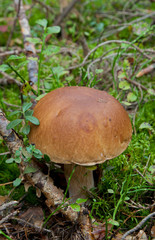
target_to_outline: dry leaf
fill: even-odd
[[[38,188],[36,188],[36,195],[39,199],[41,196],[41,190]]]
[[[32,185],[26,182],[27,183],[24,183],[25,192],[28,192],[29,187],[33,186]]]
[[[39,228],[41,229],[43,224],[44,218],[44,214],[42,208],[38,207],[32,207],[30,208],[25,212],[20,215],[19,218],[25,221],[26,222],[30,223],[34,225],[34,227]],[[21,224],[25,225],[26,224],[21,222]]]
[[[153,64],[149,66],[148,67],[141,70],[136,76],[138,78],[153,71],[155,68],[155,64]]]
[[[154,238],[155,238],[155,224],[153,227],[152,225],[151,232],[151,237]]]
[[[139,240],[148,240],[146,233],[142,230],[140,230],[137,235],[138,239]]]
[[[1,206],[4,202],[5,204],[6,199],[7,201],[8,196],[0,196],[0,204]]]

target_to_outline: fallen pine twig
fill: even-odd
[[[11,201],[7,203],[4,203],[4,204],[0,206],[0,211],[2,211],[9,207],[13,207],[12,206],[18,203],[18,201]]]
[[[9,214],[5,217],[0,220],[0,225],[5,222],[6,222],[13,216],[17,215],[18,214],[18,210],[15,211]]]
[[[37,82],[38,78],[38,64],[35,58],[36,58],[36,51],[33,43],[32,43],[27,39],[30,37],[31,37],[30,27],[27,19],[26,16],[23,4],[23,1],[21,0],[14,0],[15,8],[18,14],[18,18],[21,29],[21,30],[23,37],[24,43],[24,47],[27,59],[29,60],[28,65],[29,79],[32,85]],[[20,5],[19,2],[20,1]],[[19,8],[20,6],[20,10]]]
[[[109,31],[105,32],[105,33],[101,38],[101,40],[103,40],[109,37],[114,34],[118,33],[125,29],[129,26],[131,26],[136,23],[140,22],[148,18],[152,18],[154,16],[154,12],[152,12],[148,14],[141,17],[130,22],[126,23],[122,26],[116,29],[113,29]],[[96,39],[92,42],[96,42],[97,39]]]
[[[138,82],[137,82],[133,80],[127,79],[129,78],[124,77],[125,80],[134,85],[137,87],[139,87],[144,90],[147,91],[148,91],[148,88],[147,88],[143,85]]]
[[[153,64],[149,66],[148,67],[141,70],[136,76],[138,78],[153,71],[154,69],[155,71],[155,64]]]
[[[130,234],[131,234],[141,228],[142,225],[149,219],[155,216],[155,212],[154,212],[150,214],[143,219],[137,226],[132,229],[131,229],[124,234],[121,239],[121,240],[125,240],[126,237]]]
[[[136,168],[133,169],[146,181],[149,185],[153,186],[153,184],[145,178],[141,172]]]
[[[1,78],[0,83],[2,84],[6,83],[4,84],[9,83],[14,83],[18,86],[21,87],[24,85],[19,81],[18,81],[6,73],[2,71],[0,71],[0,72],[6,79],[6,81],[3,81]]]
[[[47,230],[49,229],[39,227],[29,222],[24,220],[25,219],[21,219],[16,217],[11,217],[12,220],[15,220],[19,222],[24,223],[24,227],[28,226],[32,227],[38,231],[40,232],[41,231],[45,232],[50,233],[53,231],[51,230]]]
[[[105,45],[112,43],[122,44],[126,44],[128,45],[126,49],[127,49],[132,46],[133,47],[139,52],[147,58],[149,59],[153,59],[151,58],[149,58],[151,57],[142,51],[144,50],[142,50],[138,47],[132,42],[120,40],[109,40],[105,42],[103,42],[99,44],[94,48],[90,51],[84,59],[82,63],[82,65],[85,64],[86,61],[92,53],[96,51],[99,47],[103,47]],[[124,49],[125,51],[125,48]]]

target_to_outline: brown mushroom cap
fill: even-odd
[[[37,148],[41,150],[43,154],[47,154],[53,162],[67,164],[73,163],[86,166],[101,163],[108,159],[111,159],[121,154],[127,147],[131,139],[132,133],[132,128],[130,120],[127,113],[117,100],[106,92],[86,87],[65,87],[54,90],[49,93],[38,102],[34,109],[34,116],[38,118],[40,122],[39,126],[31,124],[31,130],[29,136],[30,143],[34,143]]]

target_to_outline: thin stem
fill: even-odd
[[[44,31],[42,44],[40,56],[38,66],[38,85],[37,83],[38,89],[37,88],[38,92],[38,95],[40,95],[40,83],[41,69],[41,65],[43,58],[43,52],[45,44],[46,34],[47,28],[45,28]]]

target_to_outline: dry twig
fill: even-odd
[[[128,231],[122,236],[121,240],[125,240],[126,237],[130,234],[131,234],[141,228],[142,225],[149,219],[155,216],[155,212],[154,212],[150,214],[143,219],[137,226],[132,229]]]
[[[24,46],[27,59],[29,60],[28,63],[29,80],[30,80],[32,86],[36,81],[37,83],[38,65],[36,59],[35,61],[36,55],[36,51],[34,45],[27,39],[30,37],[31,37],[30,27],[27,19],[26,16],[22,0],[20,0],[20,6],[19,4],[19,0],[14,0],[15,8],[18,14],[19,23],[21,28],[21,31],[23,35],[24,42]]]
[[[91,228],[91,225],[89,217],[85,212],[84,206],[81,210],[80,215],[69,206],[67,201],[66,201],[64,206],[64,194],[63,194],[61,189],[59,189],[55,186],[54,185],[53,181],[49,176],[42,173],[38,166],[33,160],[33,158],[29,163],[29,167],[35,168],[37,170],[35,172],[26,174],[23,175],[25,169],[27,165],[27,163],[25,162],[23,157],[21,155],[21,162],[19,165],[20,170],[23,177],[29,184],[37,188],[44,194],[47,199],[46,204],[49,208],[53,213],[53,209],[50,208],[51,206],[55,207],[57,211],[62,213],[67,218],[71,221],[73,222],[77,221],[82,224],[81,230],[86,240],[92,239],[91,238],[91,234],[89,237],[89,231],[87,230]],[[19,148],[19,147],[23,147],[24,148],[22,140],[19,138],[15,131],[11,129],[7,130],[6,128],[9,122],[6,118],[1,109],[0,111],[0,134],[4,139],[10,151],[14,154]],[[88,213],[87,209],[86,210]]]
[[[9,83],[15,83],[17,86],[22,87],[23,85],[23,84],[12,77],[6,73],[2,71],[0,71],[0,72],[5,78],[5,80],[0,80],[1,85],[2,84],[6,83],[4,84]]]

